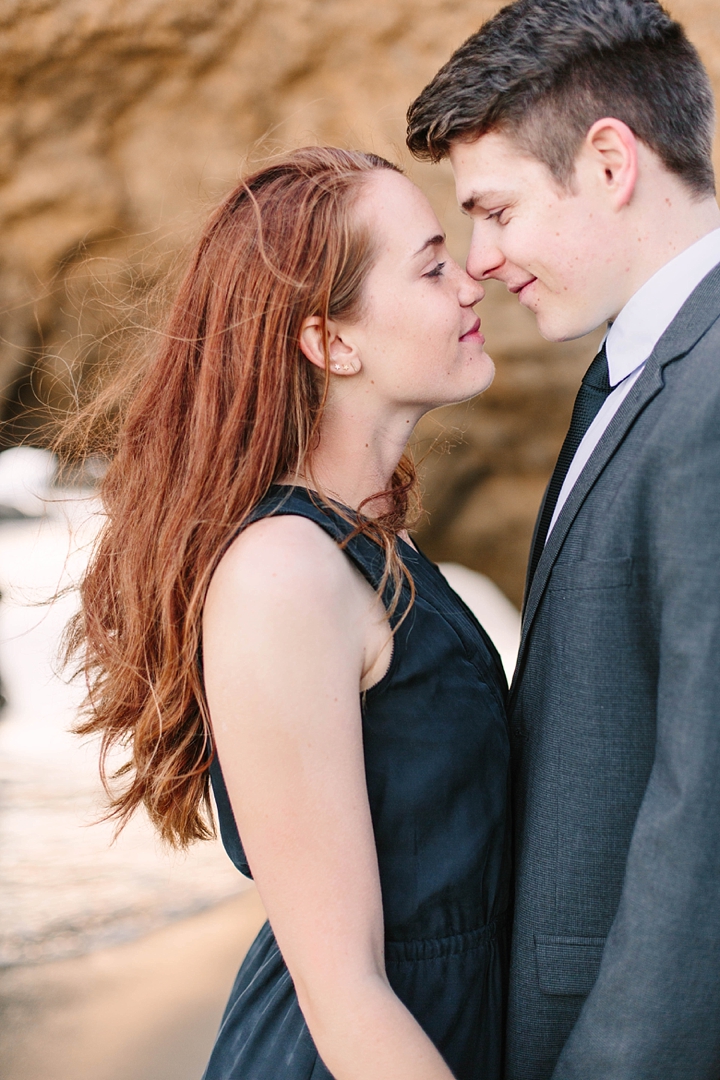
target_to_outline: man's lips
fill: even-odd
[[[508,285],[508,290],[512,293],[517,295],[521,293],[523,289],[530,285],[537,280],[536,277],[531,277],[525,281],[516,285],[512,286]]]
[[[461,341],[478,340],[484,344],[485,338],[480,332],[481,320],[477,317],[471,328],[462,335],[459,339]]]

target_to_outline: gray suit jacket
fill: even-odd
[[[527,598],[519,660],[510,700],[515,759],[514,802],[517,870],[508,1037],[508,1080],[716,1080],[720,1077],[720,267],[700,283],[657,346],[577,482],[549,538]]]

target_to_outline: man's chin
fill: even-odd
[[[594,325],[587,325],[560,312],[551,313],[540,310],[534,312],[536,318],[538,330],[541,336],[546,340],[553,343],[560,343],[581,338],[598,328]]]

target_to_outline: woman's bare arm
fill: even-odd
[[[360,677],[377,660],[378,610],[374,593],[328,536],[305,518],[266,518],[248,528],[226,553],[210,585],[204,616],[204,673],[214,733],[233,809],[248,860],[297,992],[300,1006],[322,1059],[337,1080],[451,1080],[451,1074],[434,1046],[388,985],[384,967],[383,920],[377,860],[365,780],[359,692]]]

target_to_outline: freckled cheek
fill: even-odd
[[[553,236],[546,243],[544,250],[539,256],[535,267],[529,268],[539,277],[538,286],[546,288],[553,292],[560,291],[564,293],[572,290],[580,278],[584,276],[584,260],[581,253],[569,250],[569,245],[558,243]]]
[[[433,343],[436,347],[443,339],[445,335],[443,317],[430,309],[424,308],[408,314],[408,318],[405,328],[408,340],[412,340],[416,347],[427,350]]]

